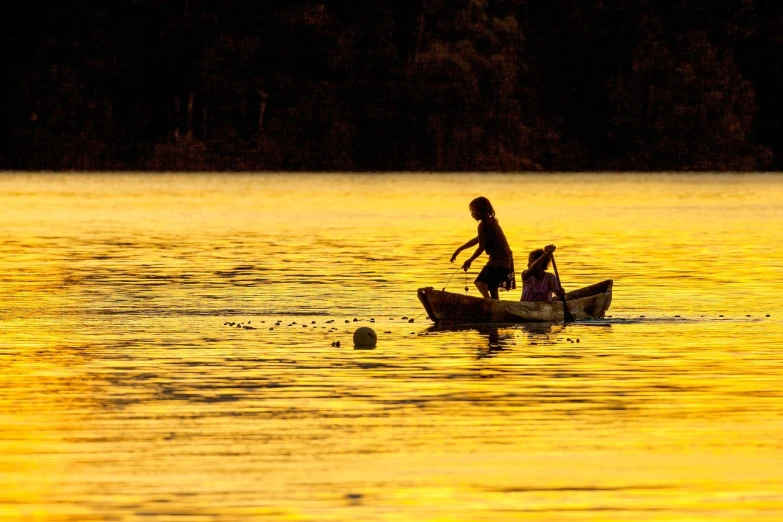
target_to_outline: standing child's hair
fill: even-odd
[[[495,212],[489,200],[485,197],[481,196],[474,199],[469,203],[469,208],[477,213],[482,216],[486,216],[495,217]]]

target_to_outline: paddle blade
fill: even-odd
[[[567,323],[571,322],[575,322],[575,320],[568,307],[565,296],[562,296],[561,299],[562,302],[564,307],[564,322]]]

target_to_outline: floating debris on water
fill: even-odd
[[[360,506],[362,503],[363,495],[359,493],[347,493],[345,496],[346,501],[352,506]]]
[[[770,314],[766,314],[765,318],[766,317],[771,317]]]
[[[409,319],[408,318],[407,316],[404,316],[400,319],[405,320]]]
[[[350,320],[345,320],[345,323],[350,323]]]
[[[414,319],[412,318],[408,320],[408,323],[414,323]]]

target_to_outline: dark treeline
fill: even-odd
[[[146,0],[84,1],[78,4],[34,1],[16,4],[4,34],[2,125],[0,129],[0,168],[74,170],[426,170],[430,171],[619,170],[778,170],[782,165],[780,88],[783,59],[783,4],[745,0],[612,0],[540,2],[521,0],[340,0],[272,2],[261,0]]]

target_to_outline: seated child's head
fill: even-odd
[[[528,268],[540,257],[545,253],[545,249],[536,249],[529,254],[528,263]],[[549,256],[537,266],[537,270],[544,271],[549,267],[550,262],[550,258]]]

